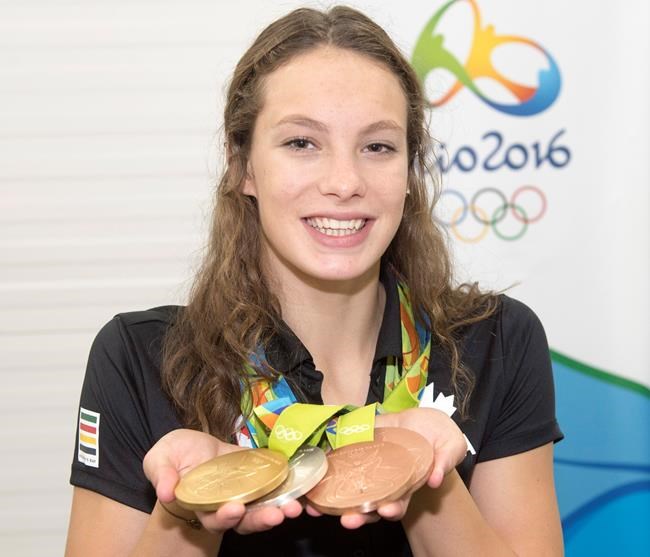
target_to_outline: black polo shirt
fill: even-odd
[[[97,416],[96,433],[88,433],[88,422],[81,420],[86,429],[78,430],[72,467],[71,483],[94,491],[139,510],[151,512],[156,500],[155,493],[142,471],[143,456],[161,436],[182,426],[170,402],[161,390],[159,373],[162,338],[179,307],[167,306],[144,311],[119,314],[101,330],[92,346],[81,396],[80,407],[85,416]],[[457,468],[466,485],[476,463],[515,454],[558,440],[562,436],[555,419],[553,382],[546,338],[538,319],[524,304],[502,295],[499,308],[490,318],[465,328],[459,338],[463,362],[477,378],[468,419],[460,423],[456,412],[453,416],[475,449]],[[381,521],[352,531],[342,528],[337,517],[310,517],[304,513],[296,519],[289,520],[267,532],[245,536],[228,531],[218,556],[247,557],[262,553],[268,557],[318,556],[357,557],[395,557],[412,555],[400,523]],[[322,403],[320,392],[323,375],[315,367],[309,352],[295,335],[287,328],[277,334],[267,348],[267,359],[277,369],[282,370],[300,401]],[[386,304],[371,373],[367,403],[381,401],[383,397],[386,356],[394,356],[401,360],[401,332],[399,300],[394,278],[383,272],[381,279],[386,291]],[[434,392],[449,396],[450,372],[449,363],[441,350],[434,344],[431,352],[428,383],[434,382]],[[85,450],[96,450],[97,460],[87,459]]]

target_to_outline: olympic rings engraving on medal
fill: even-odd
[[[289,426],[285,426],[281,424],[277,424],[273,429],[278,439],[285,441],[300,441],[303,437],[303,433]]]
[[[351,426],[346,426],[338,430],[340,434],[345,436],[354,434],[358,433],[362,433],[370,429],[370,424],[356,424]]]
[[[447,222],[436,215],[435,220],[449,229],[455,237],[465,243],[476,243],[485,238],[491,228],[499,239],[506,241],[514,241],[523,237],[527,231],[530,224],[540,221],[546,213],[547,207],[547,200],[545,195],[539,187],[532,185],[523,185],[514,190],[509,199],[503,191],[495,187],[484,187],[477,190],[468,202],[464,194],[457,190],[448,188],[441,192],[439,202],[446,196],[451,196],[461,203],[454,209],[450,207],[451,216]],[[469,214],[481,227],[480,231],[472,235],[461,231],[461,226]],[[511,215],[520,225],[515,232],[504,232],[502,223]],[[498,203],[493,210],[494,202],[489,205],[484,201],[488,196],[497,197]]]

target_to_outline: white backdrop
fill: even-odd
[[[94,0],[0,2],[0,371],[4,386],[0,394],[0,441],[2,445],[0,537],[4,555],[59,555],[63,550],[70,492],[67,482],[73,449],[78,396],[90,343],[99,327],[117,312],[183,301],[192,268],[202,248],[218,156],[220,114],[225,80],[240,55],[263,25],[292,8],[310,2],[136,0],[108,3]],[[642,395],[650,384],[648,347],[649,221],[648,4],[642,0],[596,7],[593,2],[483,0],[478,4],[483,25],[494,24],[496,33],[526,37],[547,50],[560,67],[561,89],[557,100],[537,115],[517,119],[491,108],[466,88],[432,113],[432,131],[453,157],[463,146],[474,150],[480,162],[473,171],[450,170],[444,177],[445,187],[461,191],[468,201],[482,187],[498,188],[508,197],[521,185],[535,184],[546,198],[546,213],[516,241],[501,240],[491,228],[480,242],[466,244],[450,232],[461,274],[498,289],[517,283],[510,293],[531,305],[544,321],[552,348],[585,364],[634,381]],[[444,2],[433,0],[400,3],[352,2],[386,27],[410,59],[422,29]],[[547,164],[484,171],[481,167],[497,140],[487,132],[498,132],[504,140],[494,162],[513,144],[523,144],[531,157],[536,142],[545,147],[558,130],[565,130],[558,143],[570,150],[570,161],[559,169]],[[547,59],[534,49],[517,49],[515,44],[494,57],[501,72],[533,88]],[[453,7],[437,29],[461,62],[472,41],[472,14],[466,4]],[[440,70],[426,79],[427,91],[433,96],[449,87],[451,76]],[[503,89],[478,79],[490,98],[512,102]],[[483,230],[469,215],[456,231],[469,237]],[[441,218],[451,219],[457,197],[446,195]],[[499,229],[506,234],[516,233],[518,222],[510,213]],[[523,194],[518,198],[530,215],[541,208]],[[483,195],[480,207],[493,212],[495,196]]]

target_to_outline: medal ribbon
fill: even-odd
[[[261,350],[251,356],[251,362],[244,366],[250,380],[250,395],[247,389],[243,388],[242,407],[243,414],[248,417],[241,433],[250,439],[253,446],[270,448],[282,452],[289,457],[304,443],[315,445],[327,443],[333,448],[363,441],[371,441],[374,437],[374,418],[377,413],[391,413],[418,406],[421,393],[426,385],[431,344],[431,334],[428,328],[417,324],[414,317],[408,287],[398,282],[397,286],[399,295],[402,344],[402,374],[397,359],[391,356],[387,360],[383,402],[358,408],[348,405],[316,405],[299,403],[283,375],[272,383],[258,376],[255,367],[260,365],[265,357]]]

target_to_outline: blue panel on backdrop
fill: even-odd
[[[625,555],[650,555],[650,399],[650,389],[589,367],[554,352],[553,361],[556,390],[558,418],[566,439],[555,447],[555,475],[565,540],[567,557],[620,554]]]

